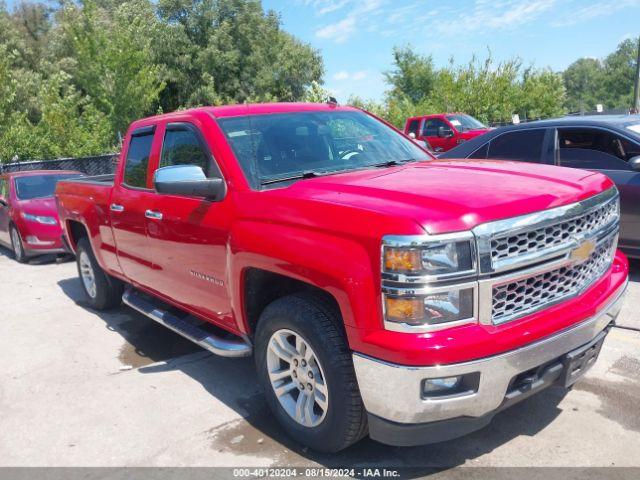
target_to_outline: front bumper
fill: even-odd
[[[604,332],[614,322],[620,311],[626,289],[626,282],[596,315],[570,328],[549,337],[503,354],[463,363],[425,367],[404,366],[385,362],[357,353],[353,357],[356,374],[363,401],[369,415],[370,436],[379,441],[396,445],[413,445],[442,441],[460,436],[485,426],[498,411],[554,383],[561,372],[546,372],[540,382],[525,395],[513,395],[509,389],[512,382],[518,375],[554,362],[569,352],[589,343]],[[423,381],[430,378],[451,377],[479,372],[479,381],[475,391],[444,397],[423,398],[421,394]]]

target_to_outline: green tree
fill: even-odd
[[[257,101],[294,101],[303,99],[312,82],[322,83],[323,65],[319,52],[280,29],[280,19],[274,11],[264,12],[259,0],[159,0],[158,7],[160,18],[168,25],[163,35],[167,42],[160,42],[156,58],[165,65],[168,73],[168,83],[163,100],[163,106],[170,110],[182,105],[218,104]]]
[[[115,144],[116,132],[124,132],[131,121],[156,112],[160,93],[164,87],[161,67],[152,61],[152,45],[158,34],[160,26],[151,4],[148,0],[134,0],[120,3],[109,11],[92,0],[84,0],[78,4],[67,2],[59,13],[59,23],[56,33],[60,59],[57,65],[71,76],[73,82],[81,93],[88,96],[96,109],[104,114],[111,124]]]
[[[567,108],[571,111],[586,111],[595,110],[596,104],[602,103],[604,72],[602,63],[599,59],[585,58],[580,58],[571,64],[563,73],[563,80],[565,85],[567,98],[566,103]]]
[[[421,103],[425,98],[429,96],[434,86],[436,79],[436,72],[434,66],[432,57],[417,54],[410,46],[400,48],[396,47],[393,51],[393,62],[394,68],[390,71],[384,74],[387,82],[391,87],[389,93],[389,97],[395,100],[400,100],[407,97],[413,104]]]
[[[636,68],[638,41],[637,39],[628,39],[620,43],[615,51],[607,56],[603,61],[604,71],[604,77],[603,88],[607,95],[604,101],[606,108],[613,108],[630,107],[633,103],[633,93]]]

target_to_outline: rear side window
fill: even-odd
[[[500,159],[530,162],[541,162],[542,149],[545,133],[544,129],[529,130],[505,133],[491,140],[489,147],[488,158],[495,159]]]
[[[4,178],[0,178],[0,198],[4,199],[6,200],[8,196],[7,186],[7,182]]]
[[[159,167],[164,167],[176,165],[193,165],[200,166],[207,175],[209,172],[209,157],[205,152],[202,145],[199,140],[194,131],[187,127],[181,126],[177,127],[172,127],[166,131]]]
[[[124,183],[129,186],[139,188],[146,188],[147,184],[146,182],[149,159],[153,140],[153,132],[132,136],[130,142],[125,165],[124,179]]]

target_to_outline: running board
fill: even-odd
[[[217,355],[225,357],[244,357],[252,355],[252,347],[240,337],[230,338],[229,339],[218,336],[185,319],[180,318],[167,311],[160,308],[147,298],[132,289],[127,289],[123,295],[122,299],[125,304],[207,350]]]

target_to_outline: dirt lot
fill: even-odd
[[[640,264],[635,264],[630,293],[618,327],[610,333],[596,367],[567,394],[554,387],[498,415],[489,427],[464,438],[426,447],[392,448],[367,439],[338,455],[316,455],[297,446],[285,438],[264,407],[250,361],[216,358],[124,306],[109,314],[95,312],[86,307],[74,263],[56,263],[44,258],[23,266],[13,261],[5,249],[0,251],[0,466],[237,466],[308,465],[417,466],[640,466],[640,314]]]

